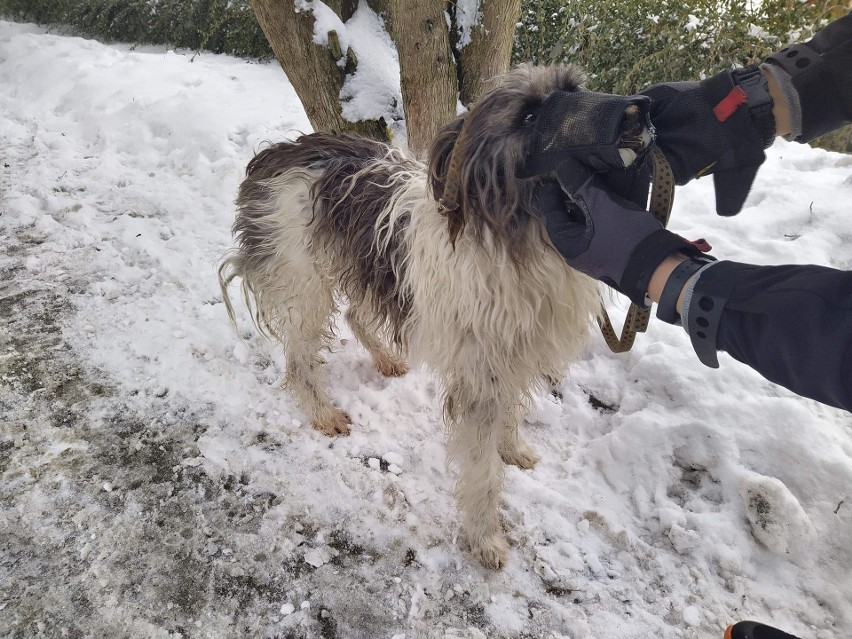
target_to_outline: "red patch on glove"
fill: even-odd
[[[740,86],[735,86],[724,99],[721,100],[713,109],[715,116],[719,122],[724,122],[743,104],[747,103],[748,97],[745,91]]]
[[[692,241],[687,240],[684,238],[687,243],[699,251],[706,253],[712,250],[712,246],[703,238]]]

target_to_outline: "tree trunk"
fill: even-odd
[[[520,16],[520,0],[480,0],[479,7],[481,18],[470,32],[471,41],[460,49],[459,58],[459,99],[463,105],[468,106],[483,93],[489,80],[498,75],[506,72],[509,68],[515,28]]]
[[[455,117],[458,91],[455,64],[450,43],[450,35],[445,16],[445,0],[389,0],[386,20],[399,57],[403,103],[408,133],[408,147],[414,153],[421,156],[425,153],[440,127]]]
[[[315,18],[311,12],[296,12],[294,0],[248,0],[273,51],[300,99],[312,126],[317,131],[349,131],[384,141],[389,139],[386,125],[382,120],[348,121],[342,116],[339,96],[346,74],[353,72],[357,63],[351,51],[340,51],[335,32],[329,34],[329,46],[324,46],[313,42]],[[357,5],[357,0],[327,0],[326,4],[344,20],[350,18]],[[345,55],[347,62],[345,68],[339,67],[337,63]]]

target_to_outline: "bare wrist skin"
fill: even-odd
[[[776,136],[784,136],[790,133],[792,129],[789,113],[786,100],[781,90],[772,74],[763,72],[768,82],[768,89],[773,101],[773,108],[772,110],[775,121],[776,129]]]
[[[657,268],[652,276],[648,286],[648,297],[655,302],[659,302],[666,283],[669,277],[677,266],[687,258],[683,254],[677,253],[666,258]],[[678,313],[682,312],[683,299],[689,283],[696,277],[694,276],[686,281],[678,297],[676,305],[676,309]]]

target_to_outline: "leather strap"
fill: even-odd
[[[457,210],[460,204],[458,200],[460,188],[460,166],[463,156],[463,152],[468,143],[467,128],[468,117],[465,117],[462,121],[462,125],[451,153],[442,196],[439,201],[440,208],[444,211],[453,211]]]
[[[672,170],[661,150],[655,146],[651,151],[651,158],[653,162],[652,177],[652,186],[649,212],[665,227],[668,222],[673,204],[675,182]],[[644,307],[631,303],[619,338],[602,303],[598,323],[604,338],[611,351],[617,353],[626,352],[631,349],[637,333],[646,331],[650,318],[650,307]]]

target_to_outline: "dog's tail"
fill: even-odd
[[[260,162],[267,157],[261,152],[250,163],[245,180],[241,183],[237,199],[237,215],[232,228],[237,245],[226,253],[218,269],[218,278],[223,300],[232,324],[236,329],[236,314],[229,292],[230,285],[239,278],[244,302],[260,335],[283,340],[285,329],[291,322],[289,305],[293,297],[301,293],[303,288],[317,287],[319,277],[307,277],[314,274],[312,257],[307,250],[307,229],[311,216],[311,187],[316,176],[307,169],[298,166],[277,172]],[[277,147],[271,150],[287,158],[286,153]]]
[[[274,308],[269,300],[265,300],[263,293],[263,287],[268,284],[260,277],[254,274],[250,266],[246,264],[244,251],[240,248],[233,248],[228,251],[218,269],[218,278],[223,301],[231,324],[235,332],[239,335],[234,307],[229,294],[229,287],[235,279],[239,278],[244,302],[251,315],[255,327],[262,336],[269,337],[276,337],[280,339],[280,332],[269,318],[274,318]]]
[[[260,153],[249,165],[246,179],[241,183],[237,199],[237,215],[231,230],[236,240],[236,246],[227,251],[218,269],[218,278],[224,304],[234,330],[238,333],[234,307],[228,289],[235,279],[239,279],[244,303],[252,316],[255,326],[262,335],[269,336],[263,317],[261,294],[266,283],[264,265],[274,260],[275,247],[268,238],[274,235],[275,223],[276,193],[267,180],[258,180],[253,168]]]
[[[223,300],[231,324],[236,333],[237,327],[235,314],[228,290],[228,288],[235,278],[241,277],[241,261],[238,248],[229,250],[218,269],[218,279]]]

